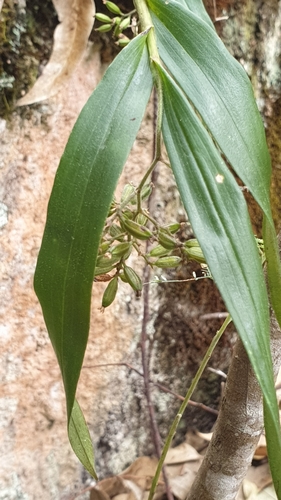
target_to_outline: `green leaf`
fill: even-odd
[[[269,464],[275,490],[277,494],[278,500],[281,500],[281,477],[280,473],[281,467],[280,468],[281,459],[280,461],[281,448],[280,425],[276,425],[276,420],[279,420],[279,414],[278,407],[274,413],[273,413],[272,409],[268,406],[264,399],[264,420],[265,428],[266,440],[268,455]]]
[[[271,299],[271,303],[280,326],[281,326],[281,265],[280,261],[278,244],[276,235],[274,227],[273,228],[271,224],[266,217],[264,217],[263,224],[263,232],[264,244],[265,252],[267,260],[267,275],[269,286]]]
[[[62,374],[66,395],[68,419],[70,425],[75,394],[88,337],[90,314],[91,294],[95,263],[100,239],[103,227],[118,179],[136,136],[152,89],[152,79],[146,43],[146,35],[140,34],[117,57],[107,71],[102,80],[84,107],[74,127],[60,162],[49,203],[46,225],[37,264],[34,282],[35,290],[40,302],[51,341],[57,356]]]
[[[158,49],[162,60],[170,73],[199,113],[205,125],[233,168],[251,192],[268,218],[272,221],[269,195],[269,190],[271,170],[270,159],[266,145],[264,129],[254,98],[249,79],[241,66],[229,53],[213,29],[187,8],[173,0],[148,0],[148,4],[153,13],[152,17],[156,32]]]
[[[157,67],[163,83],[163,136],[171,164],[184,205],[211,272],[241,337],[263,392],[268,425],[267,430],[271,438],[280,439],[279,417],[274,385],[269,338],[269,317],[267,293],[260,259],[248,214],[247,206],[243,194],[214,144],[207,130],[183,93],[166,71]],[[276,445],[273,456],[280,470],[281,461],[280,449]]]
[[[148,0],[156,33],[160,56],[168,70],[200,116],[202,123],[235,171],[254,196],[264,212],[264,224],[263,235],[268,267],[268,280],[272,303],[278,321],[281,326],[281,266],[271,211],[269,191],[271,172],[270,158],[266,144],[264,129],[254,98],[253,92],[248,77],[239,64],[233,59],[210,25],[203,21],[203,17],[192,0],[181,0],[181,4],[173,0]],[[281,445],[278,411],[275,395],[269,357],[268,325],[264,323],[264,336],[266,345],[265,360],[262,350],[262,327],[254,331],[252,322],[251,329],[252,341],[246,348],[262,388],[265,399],[265,420],[270,463],[275,487],[281,497],[278,469],[281,470]],[[263,377],[259,357],[268,368]],[[255,287],[249,282],[249,291],[253,294],[258,293]],[[237,320],[233,317],[242,338],[245,344],[245,332],[241,333]],[[225,301],[226,297],[219,281],[215,278]],[[248,246],[247,251],[250,264],[251,259]],[[255,335],[259,346],[255,348]],[[247,320],[244,327],[248,330]],[[244,247],[249,244],[245,240]]]
[[[94,461],[93,448],[91,438],[88,429],[87,425],[80,407],[76,399],[75,399],[69,422],[68,431],[69,440],[74,451],[81,462],[94,479],[98,480],[94,467]]]
[[[205,8],[202,0],[178,0],[179,2],[180,3],[188,8],[195,14],[203,21],[204,21],[213,29],[215,29],[213,24]]]

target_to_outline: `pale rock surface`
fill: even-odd
[[[70,499],[84,487],[88,477],[73,454],[67,439],[65,403],[60,374],[32,285],[34,271],[44,227],[47,205],[57,167],[72,127],[82,107],[101,77],[104,69],[100,63],[99,52],[90,46],[88,53],[60,94],[42,104],[15,112],[10,123],[0,119],[0,234],[1,274],[0,291],[0,500]],[[141,369],[138,341],[141,327],[142,305],[126,285],[120,287],[117,300],[103,315],[99,310],[104,283],[95,283],[93,289],[92,323],[88,347],[78,389],[78,397],[91,431],[96,450],[98,473],[102,476],[111,473],[118,473],[140,455],[153,453],[141,377],[124,366],[93,367],[94,365],[127,362]],[[202,320],[201,315],[223,310],[223,304],[210,279],[189,284],[152,285],[150,294],[151,318],[147,328],[151,352],[151,376],[179,393],[184,394],[189,382],[216,330],[221,324],[220,320]],[[121,184],[133,180],[135,184],[150,163],[152,155],[152,110],[150,106],[123,174]],[[162,166],[152,215],[165,222],[165,212],[170,222],[184,217],[174,182],[167,168]],[[153,393],[161,435],[165,437],[169,424],[180,405],[172,396],[155,389]],[[199,389],[198,398],[207,404],[216,402],[220,380],[216,375],[207,375]],[[230,355],[229,339],[226,335],[213,357],[213,365],[223,370],[227,367]],[[183,437],[188,427],[210,430],[199,425],[201,417],[204,425],[211,421],[208,413],[193,414],[189,409],[180,431]],[[203,398],[209,393],[209,402]],[[171,278],[179,276],[167,273]]]
[[[66,492],[73,492],[74,484],[80,490],[83,477],[82,468],[73,454],[67,439],[64,395],[58,365],[47,335],[40,308],[33,289],[33,276],[45,221],[47,204],[57,166],[72,127],[82,107],[101,77],[102,69],[98,52],[90,47],[88,54],[58,96],[29,111],[27,119],[15,112],[11,122],[0,121],[1,162],[0,215],[1,247],[0,358],[0,500],[21,500],[70,498]],[[130,347],[134,331],[133,322],[126,317],[126,303],[133,300],[128,290],[122,298],[104,315],[99,310],[104,284],[95,284],[92,312],[94,317],[85,364],[120,362]],[[102,421],[113,404],[118,402],[118,395],[111,398],[104,397],[97,410],[94,403],[96,395],[108,388],[112,375],[112,369],[103,370],[83,371],[78,393],[80,403],[90,424],[94,412]],[[140,170],[139,156],[141,145],[148,140],[145,126],[134,146],[128,170]],[[143,158],[144,165],[151,160],[151,146]],[[126,372],[120,372],[124,378]]]

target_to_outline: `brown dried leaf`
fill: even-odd
[[[257,486],[258,490],[261,490],[270,485],[272,482],[269,465],[270,464],[266,463],[256,467],[251,466],[248,471],[245,479],[252,482],[253,483]]]
[[[183,442],[183,443],[176,447],[169,450],[166,457],[165,462],[166,465],[173,464],[182,463],[192,461],[200,460],[201,458],[200,454],[189,444],[187,442]]]
[[[182,468],[181,474],[174,477],[169,477],[169,485],[174,496],[180,500],[185,500],[187,495],[188,494],[195,479],[196,473],[189,468],[186,463]]]
[[[44,69],[43,73],[38,79],[32,89],[22,98],[17,103],[18,106],[27,105],[41,101],[55,95],[65,82],[69,78],[85,52],[89,36],[93,25],[95,12],[95,6],[93,0],[52,0],[58,15],[60,23],[56,28],[54,34],[54,45],[50,60]]]
[[[264,435],[262,434],[260,437],[255,453],[253,458],[256,460],[261,460],[267,457],[267,450],[266,439]]]
[[[90,496],[90,500],[110,500],[110,498],[104,491],[100,490],[96,487],[92,489],[91,488]]]
[[[113,497],[112,496],[113,500],[128,500],[129,494],[130,493],[123,493],[121,494],[117,494],[117,495]]]
[[[119,475],[125,479],[130,479],[136,482],[139,478],[150,479],[154,476],[157,467],[158,461],[156,458],[152,458],[143,456],[138,458],[125,470]]]
[[[128,489],[121,478],[118,476],[114,476],[105,479],[101,481],[97,484],[96,488],[104,493],[110,498],[114,497],[114,496],[125,493],[128,493]]]
[[[258,493],[258,489],[255,484],[247,480],[244,480],[242,486],[243,498],[245,499],[256,498]]]
[[[270,486],[266,488],[258,494],[257,499],[258,500],[278,500],[274,489],[273,485]],[[250,500],[252,500],[251,498]]]
[[[205,440],[205,441],[210,442],[213,434],[212,432],[210,433],[205,433],[197,432],[197,435]]]
[[[124,479],[124,483],[130,492],[128,498],[128,500],[143,500],[144,492],[146,488],[146,482],[145,478],[141,478],[141,483],[135,481],[127,480]]]

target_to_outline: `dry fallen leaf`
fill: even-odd
[[[205,441],[210,442],[213,434],[212,432],[210,433],[205,433],[197,432],[197,435],[205,440]]]
[[[143,480],[145,480],[145,485],[144,489],[150,489],[152,479],[156,471],[158,460],[154,457],[151,458],[143,456],[136,459],[127,469],[123,471],[120,475],[123,479],[127,479],[132,480],[141,487],[143,487]]]
[[[258,489],[256,485],[252,482],[251,482],[246,479],[243,481],[242,488],[243,494],[243,498],[249,500],[249,499],[253,500],[257,495],[258,493]]]
[[[270,485],[272,483],[272,479],[270,471],[269,465],[270,464],[266,463],[257,467],[251,466],[248,470],[246,477],[247,480],[253,482],[257,487],[259,491]]]
[[[91,489],[90,496],[90,500],[110,500],[110,497],[103,491],[95,487],[96,488]]]
[[[91,490],[91,494],[90,499],[93,500],[108,500],[113,497],[117,495],[124,494],[128,494],[128,488],[124,484],[123,480],[118,476],[114,476],[105,479],[101,481]]]
[[[93,500],[147,500],[152,481],[157,468],[158,460],[154,457],[147,457],[143,456],[138,458],[125,470],[119,475],[105,479],[100,482],[92,489],[90,499]],[[197,471],[203,458],[189,443],[185,442],[180,445],[169,450],[165,463],[167,475],[172,493],[178,500],[185,500],[186,496],[190,489],[195,477]],[[154,498],[154,500],[162,500],[165,495],[165,485],[161,474]]]
[[[184,442],[178,446],[174,448],[169,449],[165,461],[165,465],[181,463],[198,460],[202,458],[201,457],[199,453],[192,446],[186,442]]]
[[[271,485],[260,492],[257,496],[257,500],[278,500],[274,489],[273,485]]]
[[[146,488],[146,484],[145,477],[142,482],[142,484],[138,484],[134,481],[124,479],[123,481],[125,485],[130,491],[129,495],[128,496],[128,500],[141,500],[143,499],[143,495]]]
[[[60,23],[56,28],[54,34],[54,45],[51,57],[42,74],[35,83],[31,90],[22,98],[16,103],[20,106],[38,102],[48,98],[56,94],[66,80],[69,78],[85,52],[94,21],[95,7],[93,0],[53,0],[54,6],[57,12]]]
[[[170,488],[174,496],[180,500],[186,500],[187,495],[190,490],[195,478],[196,474],[194,471],[190,470],[186,463],[182,468],[181,474],[176,476],[172,478],[168,474]]]
[[[264,435],[262,434],[260,437],[255,453],[253,458],[256,460],[261,460],[267,457],[267,450],[266,439]]]

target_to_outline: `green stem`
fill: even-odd
[[[228,315],[221,327],[217,332],[214,337],[204,357],[187,393],[183,402],[180,407],[179,411],[176,416],[170,428],[169,433],[165,442],[164,446],[157,468],[155,475],[153,479],[152,484],[149,495],[148,500],[152,500],[158,483],[160,474],[168,451],[177,428],[183,414],[194,391],[203,372],[217,344],[228,325],[232,320],[230,315]]]
[[[145,0],[134,0],[134,4],[136,8],[139,18],[141,29],[143,31],[149,31],[147,39],[149,53],[152,60],[157,60],[160,64],[160,59],[157,47],[153,24],[149,10]]]
[[[161,157],[161,132],[162,126],[163,104],[163,95],[161,78],[153,63],[156,62],[161,65],[160,57],[158,52],[154,28],[149,10],[147,5],[146,0],[134,0],[134,2],[139,18],[142,31],[148,31],[147,42],[148,50],[151,62],[151,68],[157,93],[158,103],[157,119],[155,135],[156,136],[154,158],[151,165],[142,180],[138,188],[137,195],[137,203],[138,211],[141,211],[141,190],[147,179],[152,172],[155,166]]]

